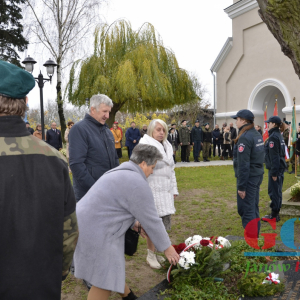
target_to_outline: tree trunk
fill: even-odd
[[[295,71],[300,79],[300,21],[299,17],[300,13],[300,9],[299,0],[257,0],[260,8],[258,12],[260,16],[269,29],[277,40],[281,46],[281,49],[284,54],[290,58],[293,64]]]
[[[119,111],[124,104],[125,103],[114,103],[113,107],[112,108],[110,113],[109,118],[106,122],[106,123],[109,127],[110,128],[111,128],[115,120],[116,113]]]
[[[64,134],[66,129],[66,123],[64,115],[63,105],[63,101],[61,95],[61,68],[59,64],[58,63],[57,70],[57,84],[56,88],[57,92],[57,101],[58,113],[60,121],[62,138],[63,142],[65,142],[64,138]]]

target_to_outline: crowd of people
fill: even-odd
[[[171,244],[167,231],[171,230],[172,216],[175,212],[175,200],[179,193],[174,169],[176,152],[181,146],[181,161],[189,162],[189,151],[192,144],[194,161],[199,161],[199,154],[202,148],[204,161],[208,161],[212,143],[214,157],[217,149],[220,157],[232,157],[237,184],[237,206],[247,238],[257,240],[260,229],[260,220],[258,207],[260,186],[263,179],[265,161],[269,173],[268,190],[271,201],[271,213],[263,217],[261,221],[278,220],[282,199],[282,188],[285,166],[285,137],[288,132],[288,124],[282,123],[279,117],[273,116],[267,121],[269,128],[269,139],[264,143],[261,134],[254,126],[254,114],[248,110],[241,110],[235,116],[238,134],[232,123],[228,126],[224,123],[221,132],[217,125],[212,132],[208,122],[202,128],[198,119],[191,130],[184,119],[178,131],[173,123],[170,130],[165,122],[159,119],[152,120],[149,125],[139,130],[133,121],[125,134],[130,160],[120,165],[123,132],[116,121],[110,129],[106,123],[113,106],[112,100],[106,95],[97,94],[91,97],[89,111],[82,120],[76,123],[70,121],[65,136],[68,147],[68,161],[59,151],[62,147],[61,133],[53,122],[46,135],[46,143],[41,140],[41,125],[37,125],[36,131],[31,132],[23,120],[27,107],[26,96],[36,83],[33,76],[21,68],[0,60],[0,163],[4,171],[0,173],[0,237],[3,247],[0,247],[0,299],[53,300],[61,298],[61,282],[68,275],[72,263],[75,277],[83,280],[89,289],[88,300],[107,300],[112,290],[119,293],[124,300],[133,300],[138,298],[125,282],[125,235],[128,230],[139,231],[141,236],[147,239],[147,250],[146,261],[151,268],[160,269],[164,259],[159,253],[163,253],[171,265],[179,262],[179,256]],[[72,173],[73,185],[69,176],[68,162]]]

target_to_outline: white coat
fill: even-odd
[[[167,215],[174,214],[176,210],[174,204],[174,195],[178,195],[177,183],[174,169],[175,165],[173,158],[173,151],[172,146],[167,140],[161,143],[153,138],[146,134],[140,140],[140,144],[146,144],[154,146],[159,150],[163,157],[164,158],[156,163],[153,174],[149,176],[147,180],[152,191],[155,203],[156,208],[159,216],[162,217]]]

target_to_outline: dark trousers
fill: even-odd
[[[200,154],[201,148],[201,141],[194,141],[193,152],[193,154],[194,160],[198,160]]]
[[[118,157],[118,158],[122,158],[122,148],[117,148],[116,150]]]
[[[229,157],[232,157],[231,145],[229,144],[223,144],[223,150],[222,155],[223,157],[227,157],[227,156],[229,153]],[[228,154],[227,153],[228,150]]]
[[[181,148],[181,161],[187,161],[187,149],[188,145],[182,145]]]
[[[284,179],[284,170],[282,170],[277,177],[277,179],[278,180],[274,181],[269,170],[268,181],[268,194],[271,200],[271,202],[270,206],[273,212],[279,212],[282,204],[282,187]]]
[[[240,198],[240,197],[237,191],[237,204],[238,212],[242,219],[242,224],[245,229],[248,223],[254,219],[259,218],[259,192],[261,183],[263,179],[263,175],[259,175],[261,176],[249,177],[246,189],[246,195],[244,199]],[[253,237],[258,237],[260,230],[260,220],[257,224],[257,229],[253,228],[247,232],[247,235]]]
[[[221,154],[221,146],[219,142],[217,141],[213,141],[213,155],[215,158],[216,146],[218,149],[218,156],[222,155]]]

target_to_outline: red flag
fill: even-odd
[[[275,103],[273,116],[278,116],[278,111],[277,102],[277,98]]]
[[[264,122],[264,128],[263,137],[263,141],[264,141],[269,137],[268,132],[268,123]],[[266,108],[264,112],[264,121],[267,121],[267,105]],[[276,106],[277,108],[277,105]]]

